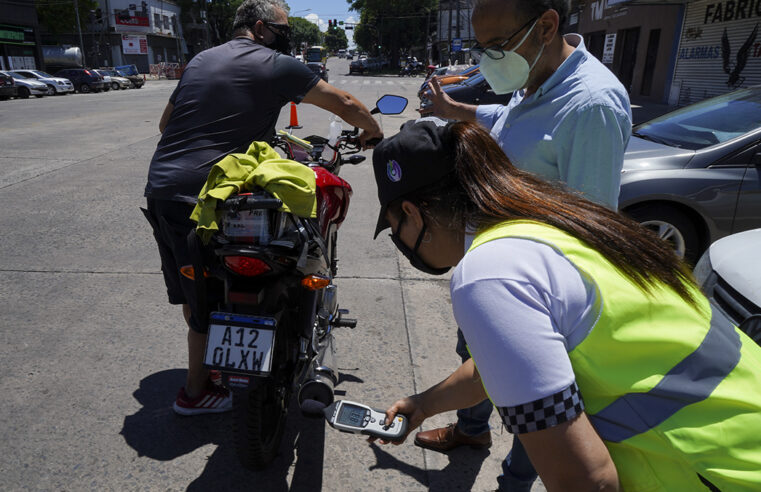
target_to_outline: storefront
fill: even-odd
[[[670,104],[684,105],[727,92],[738,88],[761,84],[761,0],[731,0],[723,1],[700,0],[688,3],[677,56]]]
[[[0,69],[35,69],[39,67],[37,59],[35,36],[33,28],[0,24]]]
[[[577,32],[583,34],[588,50],[597,57],[616,75],[632,97],[649,99],[658,102],[666,102],[669,97],[679,38],[679,31],[685,6],[672,4],[644,5],[632,4],[624,0],[598,0],[585,3],[583,9],[573,13],[571,24],[578,19]]]

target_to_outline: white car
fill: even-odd
[[[119,76],[116,72],[112,70],[102,69],[93,70],[104,77],[104,83],[108,84],[111,89],[116,90],[120,89],[125,90],[131,87],[132,85],[129,79]]]
[[[67,78],[55,77],[45,72],[38,70],[12,70],[11,72],[15,73],[27,78],[36,80],[47,85],[48,89],[48,95],[64,94],[73,93],[74,91],[74,86]]]
[[[736,325],[740,327],[755,341],[761,345],[761,260],[758,255],[761,250],[761,229],[754,229],[727,236],[714,242],[703,255],[695,266],[694,275],[706,296]]]
[[[18,90],[17,97],[27,99],[31,94],[39,98],[40,98],[48,94],[49,89],[47,85],[34,79],[27,78],[17,73],[11,72],[4,72],[14,78]]]

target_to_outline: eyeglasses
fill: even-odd
[[[285,36],[290,36],[291,29],[289,25],[287,24],[281,24],[270,22],[262,22],[268,27],[277,29],[278,33]]]
[[[504,48],[513,38],[540,17],[536,16],[522,26],[505,40],[504,42],[484,48],[477,44],[470,49],[471,53],[486,54],[490,59],[498,60],[505,57],[505,53]]]

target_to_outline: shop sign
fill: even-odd
[[[0,25],[0,42],[4,42],[20,44],[34,44],[33,30],[19,27],[4,25]]]
[[[147,36],[133,35],[122,35],[122,48],[124,54],[148,54],[147,40]]]
[[[615,46],[617,33],[610,33],[606,35],[604,45],[604,49],[602,57],[602,63],[607,64],[612,64],[614,59]]]
[[[148,32],[150,29],[150,22],[148,16],[132,16],[119,18],[121,17],[117,13],[114,17],[117,31],[133,31]]]

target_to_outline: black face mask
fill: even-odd
[[[416,241],[414,248],[410,249],[395,232],[389,235],[394,244],[399,250],[409,261],[413,267],[425,273],[433,275],[442,275],[448,272],[451,267],[436,268],[429,265],[416,253],[423,239],[427,227],[424,221],[423,227]],[[402,218],[397,225],[397,232],[400,231],[403,222],[407,214],[403,214]]]
[[[283,34],[277,30],[272,28],[266,24],[264,25],[275,35],[275,39],[272,43],[265,45],[267,47],[275,51],[277,51],[283,54],[290,55],[290,36]]]

